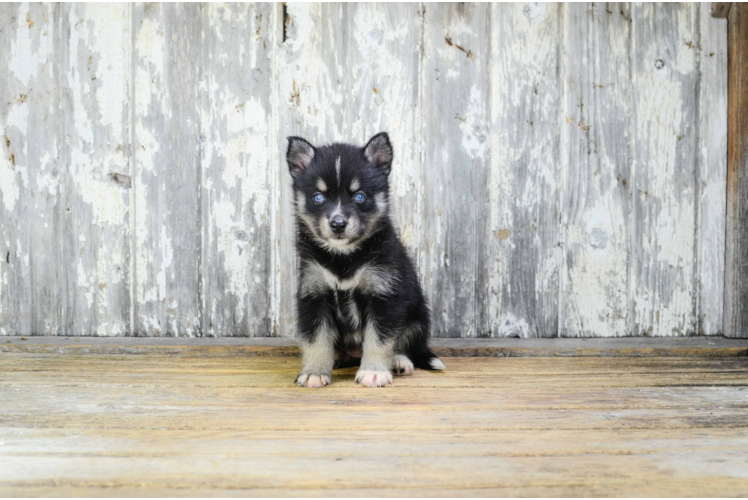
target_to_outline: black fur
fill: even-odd
[[[290,137],[287,158],[292,177],[296,210],[296,246],[300,264],[300,281],[297,295],[298,335],[308,343],[313,343],[321,325],[334,325],[337,366],[349,366],[362,347],[360,342],[367,324],[372,320],[376,326],[376,334],[381,342],[394,341],[394,354],[405,354],[417,368],[431,369],[434,356],[428,346],[430,330],[430,313],[414,266],[398,236],[389,214],[389,174],[392,163],[392,149],[386,132],[374,136],[365,147],[339,143],[316,148],[302,138]],[[363,286],[352,290],[334,286],[317,293],[304,292],[304,273],[319,264],[340,282],[353,279],[362,268],[377,270],[376,276],[392,286],[372,291]],[[352,234],[344,233],[348,246],[336,246],[339,240],[324,233],[333,217],[346,220]],[[363,202],[354,198],[359,191],[366,197]],[[317,194],[323,194],[324,202],[314,201]],[[355,192],[350,189],[352,183],[360,186]],[[326,187],[326,192],[322,193],[319,186]],[[350,311],[351,300],[356,311]]]

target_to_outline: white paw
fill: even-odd
[[[302,387],[313,388],[320,388],[325,386],[329,384],[331,380],[329,375],[319,375],[300,373],[295,382],[295,383]]]
[[[392,364],[394,373],[397,375],[411,375],[414,371],[414,366],[407,356],[399,354],[393,356],[393,360]]]
[[[356,374],[355,381],[358,383],[367,387],[383,387],[393,382],[392,374],[388,371],[382,371],[364,370],[360,369]]]

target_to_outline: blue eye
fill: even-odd
[[[366,200],[366,196],[364,193],[360,192],[358,192],[354,197],[354,201],[357,203],[362,203]]]
[[[318,204],[324,202],[325,198],[321,193],[318,193],[314,195],[313,200]]]

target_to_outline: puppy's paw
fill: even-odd
[[[320,388],[325,386],[329,384],[331,380],[329,375],[322,374],[320,375],[316,374],[300,373],[297,377],[295,383],[301,387],[314,388]]]
[[[359,369],[354,380],[358,383],[367,387],[383,387],[392,383],[393,380],[391,372],[387,371],[379,371]]]
[[[414,371],[414,366],[410,359],[406,356],[401,354],[395,354],[393,358],[392,364],[394,373],[397,375],[411,375]]]

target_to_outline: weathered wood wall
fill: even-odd
[[[727,217],[725,323],[725,335],[737,337],[744,336],[748,330],[748,259],[748,6],[742,3],[735,3],[729,10],[729,64],[728,77],[729,99],[729,130],[727,188]]]
[[[379,130],[389,130],[397,154],[392,180],[395,216],[404,241],[416,260],[434,312],[435,336],[594,336],[723,334],[727,135],[727,20],[711,18],[709,4],[288,4],[2,4],[0,8],[0,258],[0,335],[293,335],[294,264],[290,183],[283,157],[286,135],[302,135],[317,143],[342,140],[362,143]]]

